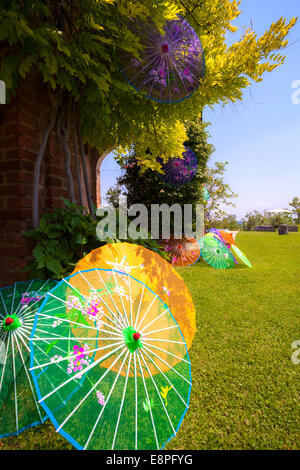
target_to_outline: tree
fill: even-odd
[[[120,187],[116,186],[117,187],[111,187],[107,190],[106,194],[105,199],[109,206],[111,206],[115,208],[117,208],[119,207],[119,203],[122,191]]]
[[[251,231],[255,227],[261,225],[269,225],[269,218],[267,217],[263,214],[256,210],[247,213],[243,219],[242,221],[243,225],[243,230],[247,231]]]
[[[286,214],[278,214],[271,216],[269,219],[269,224],[272,225],[273,228],[278,228],[279,225],[282,224],[292,225],[293,223],[292,217],[290,215]]]
[[[212,224],[215,228],[226,229],[235,231],[236,230],[241,230],[241,225],[238,221],[236,215],[229,214],[225,214],[221,219],[217,220],[213,220],[213,224]]]
[[[240,13],[237,0],[192,0],[188,2],[180,0],[87,0],[2,0],[0,11],[0,38],[3,55],[0,77],[6,84],[9,96],[14,93],[20,81],[36,69],[45,85],[51,104],[48,124],[45,129],[36,161],[33,195],[33,225],[38,225],[38,191],[41,163],[45,153],[49,135],[55,126],[65,153],[65,165],[70,199],[74,198],[70,160],[69,141],[78,142],[78,155],[81,159],[85,178],[85,187],[90,210],[93,216],[93,208],[88,181],[83,142],[95,147],[101,152],[118,147],[120,156],[134,143],[137,151],[136,157],[142,165],[157,169],[156,155],[160,154],[164,160],[176,155],[187,138],[184,125],[185,119],[198,119],[205,105],[233,102],[242,99],[244,90],[251,85],[251,80],[260,81],[265,71],[269,72],[284,62],[284,56],[279,52],[288,45],[287,36],[297,20],[293,18],[290,22],[281,17],[259,38],[251,28],[247,30],[235,44],[226,46],[226,35],[237,30],[231,23]],[[126,26],[130,17],[137,17],[144,21],[152,20],[161,30],[166,21],[178,18],[179,13],[193,25],[202,42],[206,59],[206,73],[197,92],[186,101],[170,106],[162,105],[139,94],[120,75],[118,57],[126,50],[138,58],[140,45],[138,40]]]
[[[196,174],[190,182],[184,185],[172,186],[163,181],[159,172],[151,169],[145,169],[137,163],[136,154],[136,149],[133,148],[123,166],[123,175],[118,180],[118,184],[117,188],[124,188],[123,191],[127,198],[128,207],[134,204],[144,204],[147,208],[150,215],[151,204],[166,204],[171,207],[174,204],[180,204],[182,208],[184,204],[191,204],[195,210],[196,203],[202,203],[202,188],[206,181],[205,171],[208,160],[214,150],[213,146],[208,142],[209,134],[207,130],[208,124],[198,120],[195,122],[185,122],[188,139],[184,144],[194,152],[198,162]]]
[[[274,214],[271,217],[266,209],[262,213],[256,210],[247,213],[242,221],[243,225],[243,230],[249,231],[254,229],[257,226],[262,225],[271,226],[277,229],[280,224],[284,224],[291,225],[293,221],[290,215],[286,214]]]
[[[296,224],[300,224],[300,199],[298,197],[294,197],[291,203],[288,204],[293,208],[293,211],[296,216]]]
[[[207,168],[205,173],[206,181],[206,187],[210,195],[210,199],[208,201],[205,206],[206,214],[206,222],[207,226],[212,227],[215,220],[219,220],[226,216],[225,212],[222,208],[223,205],[230,206],[235,206],[233,200],[239,196],[233,192],[228,184],[224,180],[224,173],[229,162],[215,162],[213,167]]]

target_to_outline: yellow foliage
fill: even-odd
[[[222,105],[242,99],[244,90],[251,85],[251,81],[260,82],[265,72],[270,72],[284,63],[285,56],[281,52],[286,46],[288,42],[287,37],[291,29],[296,24],[296,17],[288,21],[283,18],[272,24],[268,30],[260,37],[250,28],[243,32],[239,40],[229,47],[226,42],[226,36],[237,31],[237,27],[233,25],[233,21],[240,15],[241,1],[231,0],[204,0],[200,3],[196,0],[172,2],[185,10],[182,14],[192,24],[200,38],[205,54],[205,76],[196,92],[188,99],[180,103],[168,105],[155,103],[131,90],[131,93],[136,93],[136,126],[129,131],[127,151],[131,144],[135,143],[139,161],[144,167],[159,170],[159,166],[156,162],[156,158],[159,154],[165,161],[173,156],[180,156],[186,136],[183,123],[186,119],[195,120],[200,116],[205,106],[212,106],[218,103]],[[138,115],[145,116],[146,112],[149,117],[149,122],[138,118]],[[166,7],[168,3],[172,12],[171,2],[164,2]],[[126,146],[122,141],[123,152]],[[138,107],[143,108],[140,112]]]

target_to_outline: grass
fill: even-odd
[[[291,361],[292,343],[300,338],[300,232],[278,237],[277,233],[239,233],[237,241],[238,245],[252,261],[253,270],[240,265],[229,271],[216,270],[201,262],[191,267],[178,270],[186,282],[192,294],[197,314],[197,331],[190,354],[192,365],[193,385],[190,406],[178,434],[168,445],[167,449],[300,449],[300,432],[299,428],[300,366]],[[58,434],[49,421],[45,425],[26,431],[17,438],[0,439],[0,449],[69,449],[73,447]]]

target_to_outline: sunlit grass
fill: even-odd
[[[190,354],[192,365],[193,385],[190,406],[177,436],[168,445],[167,449],[300,449],[300,435],[299,427],[300,415],[299,407],[300,389],[300,365],[294,365],[291,360],[292,342],[300,339],[300,233],[281,237],[274,233],[239,233],[237,240],[238,245],[254,264],[252,269],[240,265],[229,271],[216,270],[201,262],[191,267],[179,270],[191,291],[197,312],[197,331]],[[49,422],[44,425],[25,432],[17,438],[0,439],[0,449],[67,449],[73,447],[57,433]]]

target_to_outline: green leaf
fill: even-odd
[[[46,264],[47,268],[55,274],[59,275],[62,271],[63,269],[61,265],[57,260],[53,258],[46,262]]]

